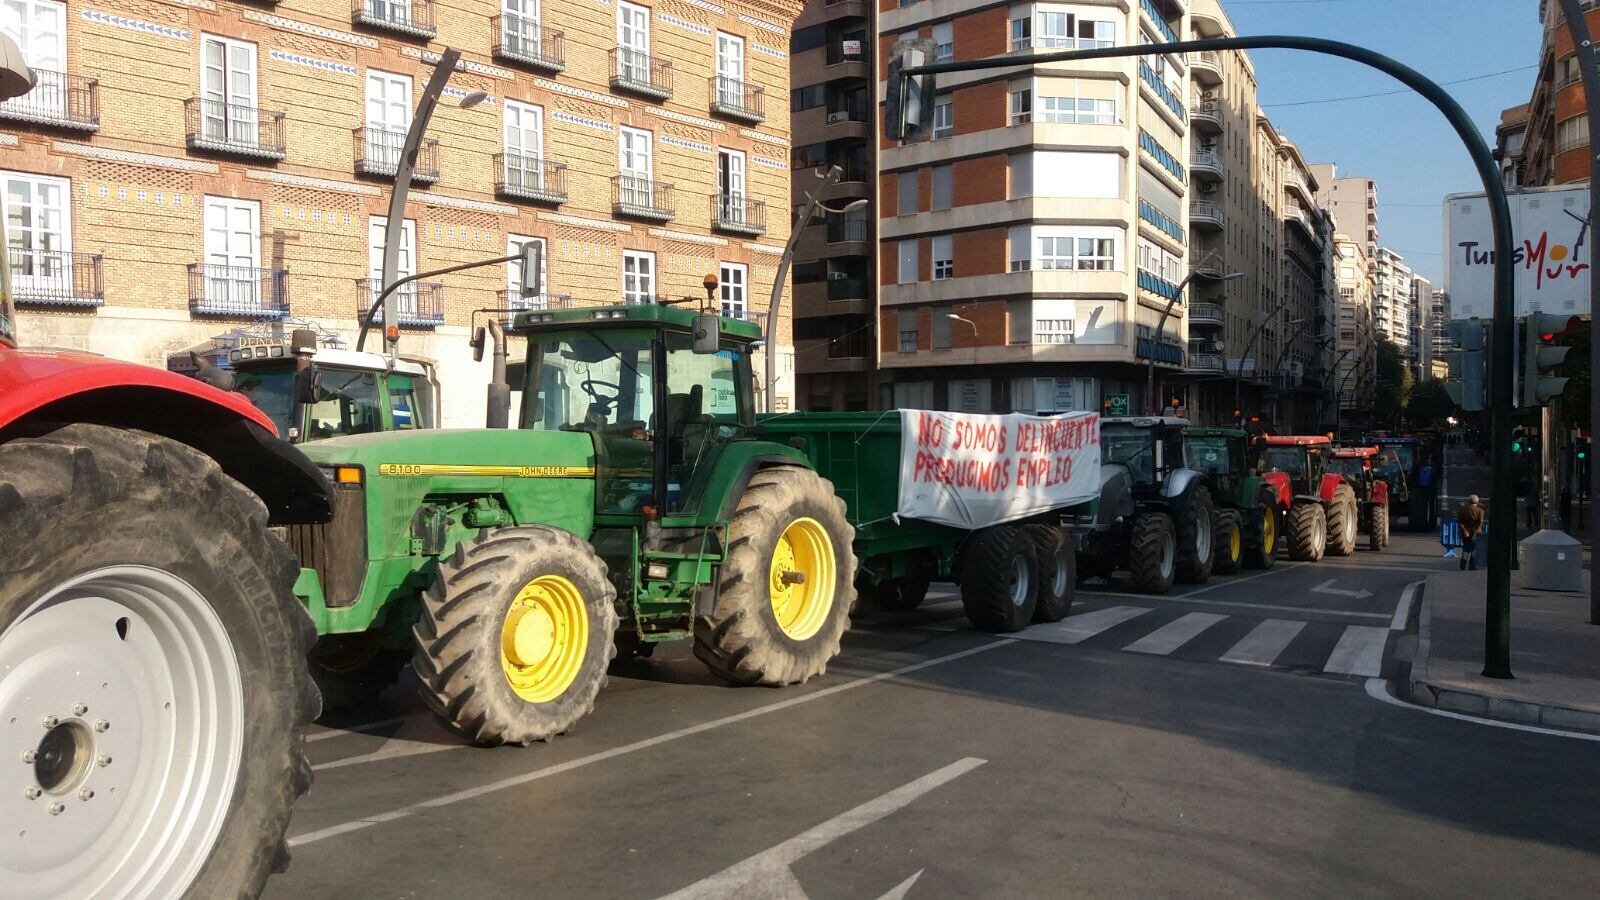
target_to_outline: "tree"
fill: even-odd
[[[1386,340],[1379,339],[1376,344],[1376,381],[1374,418],[1393,424],[1401,411],[1406,408],[1412,388],[1412,376],[1398,347]]]
[[[1412,391],[1406,407],[1406,415],[1415,426],[1423,427],[1438,424],[1454,412],[1454,404],[1449,395],[1442,380],[1430,378],[1421,382]]]
[[[1590,322],[1583,322],[1568,332],[1562,344],[1572,348],[1559,370],[1558,374],[1566,376],[1569,380],[1560,398],[1562,420],[1567,425],[1587,430],[1590,426],[1590,408],[1589,404],[1591,380],[1590,353]]]

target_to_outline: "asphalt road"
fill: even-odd
[[[1434,539],[1398,533],[1388,551],[1223,578],[1154,598],[1095,581],[1082,586],[1073,619],[1002,638],[969,630],[947,584],[917,613],[860,617],[831,671],[803,686],[778,690],[729,688],[711,677],[682,645],[665,647],[652,659],[616,667],[595,712],[571,734],[535,748],[472,749],[437,730],[403,682],[376,708],[319,729],[309,744],[318,781],[294,813],[292,868],[269,884],[268,897],[891,898],[1121,896],[1569,896],[1593,892],[1600,867],[1600,743],[1442,717],[1386,701],[1382,681],[1409,650],[1405,628],[1416,581],[1445,562]]]

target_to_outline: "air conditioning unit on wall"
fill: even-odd
[[[834,111],[827,114],[827,124],[835,124],[848,121],[849,117],[848,111]]]

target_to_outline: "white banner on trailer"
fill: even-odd
[[[1510,195],[1514,242],[1515,315],[1520,317],[1532,312],[1584,315],[1589,314],[1589,243],[1594,237],[1589,227],[1589,189],[1586,185],[1574,188],[1531,189]],[[1450,296],[1451,318],[1492,318],[1493,266],[1493,237],[1485,194],[1453,194],[1445,199],[1445,287]]]
[[[1098,494],[1100,478],[1099,414],[1075,413],[1044,417],[1020,414],[990,415],[901,409],[902,439],[898,515],[974,530],[1089,501]]]

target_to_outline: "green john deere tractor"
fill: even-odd
[[[1280,514],[1271,489],[1251,465],[1250,436],[1243,429],[1190,426],[1182,431],[1185,466],[1203,474],[1212,499],[1218,508],[1215,535],[1216,552],[1213,571],[1220,574],[1234,574],[1243,566],[1265,570],[1273,565],[1278,537],[1281,531]]]
[[[645,655],[659,642],[692,638],[695,653],[713,672],[735,683],[777,685],[801,682],[824,671],[850,622],[856,564],[844,504],[798,449],[763,439],[755,423],[750,352],[760,330],[745,322],[654,305],[519,312],[511,327],[527,339],[520,408],[509,429],[390,432],[331,438],[302,445],[334,484],[335,512],[329,525],[293,527],[289,538],[303,565],[297,588],[322,634],[312,670],[331,701],[358,702],[390,685],[407,659],[413,662],[425,700],[447,726],[478,744],[527,743],[559,734],[590,710],[615,652]],[[490,405],[509,403],[509,384],[490,385]]]

